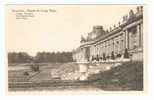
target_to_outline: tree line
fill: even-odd
[[[28,53],[24,52],[9,52],[8,55],[8,63],[29,63],[33,62],[38,63],[42,63],[55,62],[53,63],[58,62],[62,63],[65,62],[72,62],[73,60],[72,56],[72,52],[39,52],[35,55],[37,56],[30,56]]]

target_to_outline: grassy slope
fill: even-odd
[[[87,79],[89,80],[83,81],[78,81],[78,80],[73,82],[71,81],[50,81],[49,82],[43,81],[39,83],[21,84],[22,83],[16,84],[10,84],[9,87],[16,90],[21,88],[21,90],[27,89],[31,87],[35,88],[37,91],[37,89],[39,90],[42,86],[43,90],[46,86],[47,88],[48,86],[49,90],[53,90],[59,88],[62,90],[66,88],[66,89],[70,87],[72,88],[74,87],[75,89],[80,87],[84,87],[97,88],[108,91],[127,90],[142,90],[143,88],[143,63],[141,62],[128,62],[130,63],[125,63],[120,66],[111,69],[111,70],[104,72],[98,74],[92,75]],[[75,64],[74,66],[72,70],[72,68],[73,64],[65,64],[59,69],[63,70],[66,74],[66,72],[74,71]],[[40,78],[43,77],[46,77],[46,74],[51,74],[49,73],[47,73],[44,75],[42,76],[40,73],[39,77],[37,78],[42,79]],[[60,73],[63,74],[65,74],[64,73]]]
[[[122,65],[114,68],[108,71],[100,73],[100,74],[93,75],[89,77],[89,81],[94,85],[92,86],[97,86],[98,88],[102,88],[101,89],[110,91],[115,90],[115,91],[118,90],[135,90],[139,91],[143,90],[143,62],[128,62],[130,63],[125,63]]]

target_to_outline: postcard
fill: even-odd
[[[15,94],[21,93],[45,92],[52,93],[56,91],[58,93],[62,92],[66,94],[71,91],[81,95],[83,90],[86,94],[95,92],[95,94],[108,93],[126,93],[137,92],[142,93],[146,91],[147,83],[147,61],[146,40],[147,34],[146,27],[146,5],[123,5],[111,4],[105,5],[101,4],[89,5],[57,4],[41,4],[8,4],[6,7],[6,48],[7,60],[6,64],[7,78],[7,92]]]

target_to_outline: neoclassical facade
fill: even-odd
[[[138,6],[135,13],[134,12],[133,10],[130,10],[129,14],[125,16],[123,16],[123,21],[120,23],[119,21],[118,25],[114,25],[114,27],[109,29],[110,30],[105,30],[104,31],[103,26],[94,26],[92,32],[88,33],[88,35],[86,38],[82,37],[81,38],[81,45],[77,49],[73,51],[73,57],[74,61],[80,62],[85,61],[90,61],[97,58],[97,59],[101,60],[99,59],[103,60],[103,57],[110,59],[114,54],[114,58],[123,58],[126,51],[128,52],[129,56],[132,60],[143,60],[143,8],[142,6]]]

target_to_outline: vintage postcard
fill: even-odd
[[[142,93],[146,91],[147,83],[146,70],[147,72],[146,57],[146,39],[147,35],[146,26],[146,10],[145,5],[95,5],[45,5],[33,5],[35,4],[27,5],[22,4],[14,5],[8,4],[6,7],[6,37],[7,71],[7,92],[17,94],[21,92],[23,93],[44,92],[52,92],[57,91],[66,93],[70,91],[72,92],[85,91],[87,94],[94,91],[98,93],[114,92],[115,93],[138,92]]]

